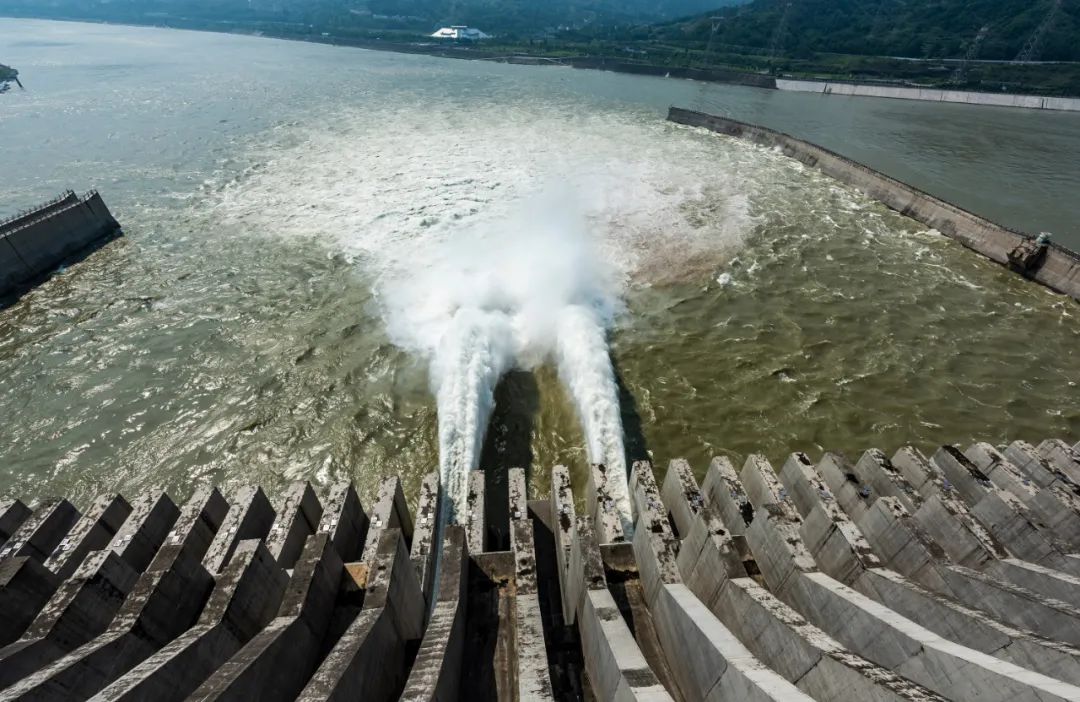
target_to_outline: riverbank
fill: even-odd
[[[1040,109],[1080,110],[1080,98],[1073,97],[1059,85],[1042,85],[1043,75],[1031,80],[1019,80],[1016,71],[1044,71],[1043,66],[1014,64],[980,65],[972,71],[1006,71],[1001,75],[986,75],[979,79],[989,85],[1011,88],[1009,92],[982,92],[974,90],[956,90],[940,84],[940,75],[950,75],[955,68],[955,60],[908,60],[884,57],[821,54],[809,59],[775,58],[757,54],[712,54],[698,47],[644,42],[573,38],[548,38],[539,41],[492,39],[476,45],[435,43],[412,31],[366,29],[321,31],[319,26],[307,24],[217,22],[179,17],[155,17],[154,23],[104,18],[62,17],[41,17],[40,19],[126,26],[149,26],[261,37],[457,59],[492,61],[515,64],[562,66],[765,88],[834,94],[860,95]],[[1071,72],[1067,85],[1079,82]]]

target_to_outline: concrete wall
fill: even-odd
[[[777,81],[772,76],[720,69],[702,69],[682,67],[669,67],[614,61],[598,58],[576,58],[564,61],[576,68],[613,71],[641,75],[650,75],[743,85],[754,87],[773,89],[777,87]]]
[[[746,139],[755,143],[781,149],[784,154],[858,189],[896,211],[942,233],[998,263],[1008,264],[1008,252],[1031,237],[1001,226],[826,149],[770,129],[708,114],[672,107],[667,118],[672,121]],[[1057,245],[1051,245],[1041,265],[1028,275],[1041,284],[1080,300],[1080,255]]]
[[[1068,111],[1080,111],[1080,99],[1076,98],[1007,94],[928,88],[912,88],[896,86],[872,85],[837,82],[776,79],[775,88],[782,90],[838,95],[861,96],[985,105]]]
[[[91,192],[81,199],[68,192],[59,198],[0,224],[0,296],[6,295],[20,285],[49,272],[64,260],[101,239],[114,234],[120,227],[97,192]]]

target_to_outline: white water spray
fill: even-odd
[[[560,313],[558,328],[557,358],[560,378],[573,397],[584,431],[590,463],[604,463],[610,475],[623,476],[623,481],[612,481],[607,487],[623,522],[624,529],[628,535],[634,530],[626,476],[627,472],[623,440],[623,432],[617,386],[606,340],[605,327],[594,310],[575,304],[566,306]]]
[[[550,358],[556,359],[560,377],[572,396],[584,429],[590,461],[605,463],[623,482],[610,486],[625,522],[631,521],[617,387],[605,337],[617,311],[618,285],[595,254],[582,216],[576,215],[568,204],[572,199],[548,194],[528,203],[519,214],[505,221],[463,231],[428,251],[429,262],[387,288],[386,300],[390,332],[396,342],[429,358],[433,391],[437,398],[439,417],[440,470],[448,508],[444,518],[460,522],[466,508],[469,471],[477,468],[499,377],[513,366],[530,369]]]

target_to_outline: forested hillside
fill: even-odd
[[[213,23],[309,24],[326,31],[380,28],[428,32],[445,24],[469,24],[503,36],[522,37],[555,31],[562,27],[581,28],[630,22],[641,24],[690,16],[745,0],[338,0],[0,0],[0,13],[49,17],[72,17],[113,21],[147,22],[177,20]]]
[[[708,42],[714,23],[717,27],[713,46],[743,49],[757,48],[802,58],[816,52],[921,58],[963,57],[983,26],[988,27],[976,53],[979,59],[1014,60],[1038,26],[1046,21],[1046,28],[1036,54],[1039,59],[1053,61],[1080,61],[1080,0],[900,0],[756,0],[748,5],[718,11],[695,19],[656,26],[651,38],[667,41]]]

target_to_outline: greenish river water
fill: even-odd
[[[352,478],[367,497],[385,475],[400,475],[410,493],[438,462],[437,416],[427,361],[397,311],[403,299],[419,310],[461,296],[461,281],[426,289],[417,281],[469,232],[484,230],[494,246],[520,252],[523,277],[547,261],[575,261],[558,248],[516,245],[544,238],[551,222],[572,221],[573,235],[590,241],[590,267],[615,308],[609,343],[621,385],[622,416],[630,457],[688,458],[700,472],[717,453],[739,460],[756,450],[779,462],[792,450],[847,452],[958,442],[1080,437],[1080,305],[1032,284],[778,153],[663,120],[667,105],[705,106],[819,142],[1011,226],[1053,231],[1060,241],[1078,247],[1080,115],[786,93],[567,69],[500,65],[172,30],[0,19],[4,62],[18,67],[28,90],[0,95],[0,216],[67,189],[99,188],[126,230],[124,237],[0,311],[0,493],[28,497],[165,487],[182,496],[198,483],[282,485],[287,480]],[[488,468],[527,464],[535,489],[545,492],[551,465],[568,463],[579,480],[587,459],[578,415],[549,358],[537,357],[504,378],[480,464]]]

